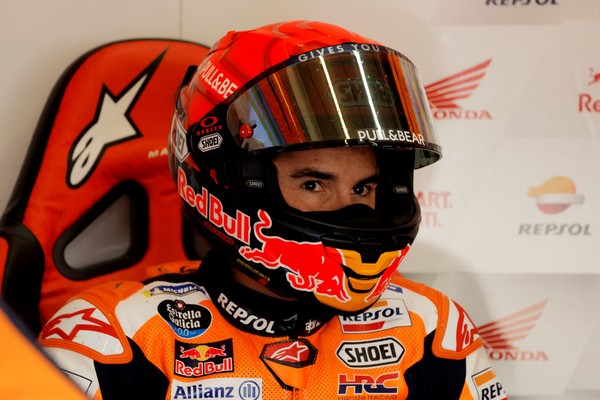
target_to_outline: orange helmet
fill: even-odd
[[[378,299],[416,236],[420,219],[420,210],[413,192],[413,170],[435,162],[441,155],[423,88],[414,65],[399,52],[339,27],[319,22],[295,21],[270,25],[246,32],[230,32],[216,43],[201,64],[187,75],[179,92],[170,138],[170,154],[172,173],[188,217],[199,232],[214,246],[233,257],[234,265],[276,293],[300,298],[343,312],[353,313],[366,309]],[[376,153],[379,173],[375,209],[359,204],[328,212],[303,212],[286,205],[277,183],[277,173],[272,161],[280,152],[339,146],[371,146]]]

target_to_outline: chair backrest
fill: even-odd
[[[112,279],[148,279],[148,267],[170,261],[192,259],[198,256],[193,243],[184,240],[181,205],[169,172],[167,147],[176,91],[190,66],[198,65],[209,49],[197,43],[165,39],[136,39],[111,43],[95,48],[72,63],[55,85],[37,125],[22,170],[0,222],[0,293],[4,301],[37,333],[41,327],[68,298],[87,287]]]

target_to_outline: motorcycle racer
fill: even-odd
[[[321,22],[291,21],[242,32],[229,32],[212,47],[204,61],[186,75],[179,91],[169,141],[171,171],[188,221],[213,246],[195,273],[144,282],[114,282],[86,291],[66,304],[44,328],[39,339],[48,352],[91,398],[137,398],[171,399],[221,398],[456,399],[506,399],[503,387],[491,369],[472,320],[458,304],[433,289],[405,279],[396,272],[417,234],[421,214],[413,189],[413,170],[434,163],[442,156],[425,95],[415,67],[402,53],[342,28]]]

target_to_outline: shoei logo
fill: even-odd
[[[584,196],[576,193],[576,187],[574,182],[569,178],[565,176],[555,176],[544,181],[541,185],[530,188],[527,194],[530,197],[534,197],[538,208],[545,214],[556,214],[561,213],[566,210],[572,205],[577,205],[582,204],[584,200]]]
[[[472,110],[463,109],[460,105],[460,101],[469,98],[478,87],[486,72],[492,60],[488,60],[425,86],[426,94],[432,108],[434,118],[439,119],[466,119],[471,120],[492,119],[491,113],[485,110]]]
[[[579,93],[578,111],[582,113],[600,113],[600,96],[596,95],[595,97],[592,93]],[[600,87],[600,72],[593,68],[589,68],[589,72],[587,80],[587,87]]]
[[[370,368],[388,365],[394,365],[399,363],[404,354],[405,350],[401,343],[395,338],[391,337],[365,341],[344,341],[338,348],[336,353],[339,359],[347,366],[351,368]]]
[[[202,137],[199,141],[198,147],[200,151],[205,152],[213,150],[219,148],[224,138],[218,133],[213,133]]]
[[[538,303],[509,315],[498,319],[487,324],[478,327],[479,334],[488,353],[490,359],[497,361],[546,361],[549,359],[546,353],[541,351],[522,350],[514,344],[526,338],[534,329],[543,312],[547,299]]]

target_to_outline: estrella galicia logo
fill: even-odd
[[[212,323],[212,315],[206,307],[196,304],[188,304],[181,300],[165,300],[159,304],[158,311],[161,317],[170,325],[177,335],[183,338],[194,338],[204,333]]]

